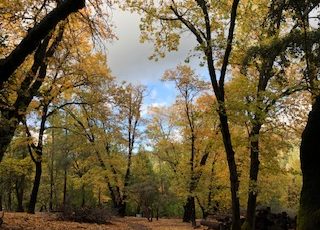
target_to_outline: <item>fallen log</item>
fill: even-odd
[[[226,229],[224,224],[216,220],[201,220],[200,223],[201,225],[209,227],[208,228],[208,229],[213,230],[224,230]]]

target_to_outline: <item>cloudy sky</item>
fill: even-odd
[[[156,62],[148,59],[153,50],[153,44],[139,43],[139,25],[140,17],[136,14],[119,10],[114,10],[112,20],[116,27],[115,32],[118,39],[107,45],[108,64],[111,69],[112,73],[119,81],[123,81],[123,80],[137,84],[143,84],[148,86],[149,95],[145,102],[149,105],[153,104],[158,105],[170,104],[174,100],[175,92],[173,85],[171,84],[161,82],[160,79],[166,69],[174,68],[179,64],[183,64],[190,51],[195,44],[195,40],[191,34],[185,34],[181,42],[178,52],[168,53],[165,58]],[[196,69],[201,75],[205,74],[205,69],[199,67],[199,65],[195,62],[190,64]]]

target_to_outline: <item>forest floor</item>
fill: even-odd
[[[25,213],[8,213],[6,212],[3,218],[4,222],[0,228],[0,229],[13,230],[70,230],[82,229],[99,230],[107,229],[114,230],[189,230],[193,229],[191,225],[187,223],[183,223],[181,219],[163,219],[155,220],[149,223],[145,218],[127,217],[123,218],[113,217],[110,224],[100,224],[102,225],[95,224],[81,223],[66,221],[62,221],[58,220],[54,214],[44,213],[37,213],[33,215]],[[203,227],[200,227],[196,229],[207,229]]]

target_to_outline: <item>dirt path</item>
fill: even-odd
[[[84,229],[93,230],[193,230],[191,224],[183,223],[181,219],[161,219],[150,222],[145,218],[128,217],[122,218],[113,217],[110,224],[96,224],[80,223],[68,221],[58,221],[54,214],[46,213],[37,213],[33,215],[25,213],[11,213],[5,212],[4,222],[0,228],[2,230],[53,230],[80,230]],[[207,229],[200,227],[199,229]]]
[[[131,230],[151,230],[151,228],[149,228],[146,226],[141,224],[135,223],[128,223],[128,228]]]

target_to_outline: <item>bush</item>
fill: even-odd
[[[110,223],[111,217],[111,213],[109,209],[98,207],[90,207],[76,208],[72,208],[68,207],[70,208],[65,208],[65,209],[61,214],[60,213],[58,218],[61,220],[65,220],[78,222],[85,223],[90,223],[105,224]]]

